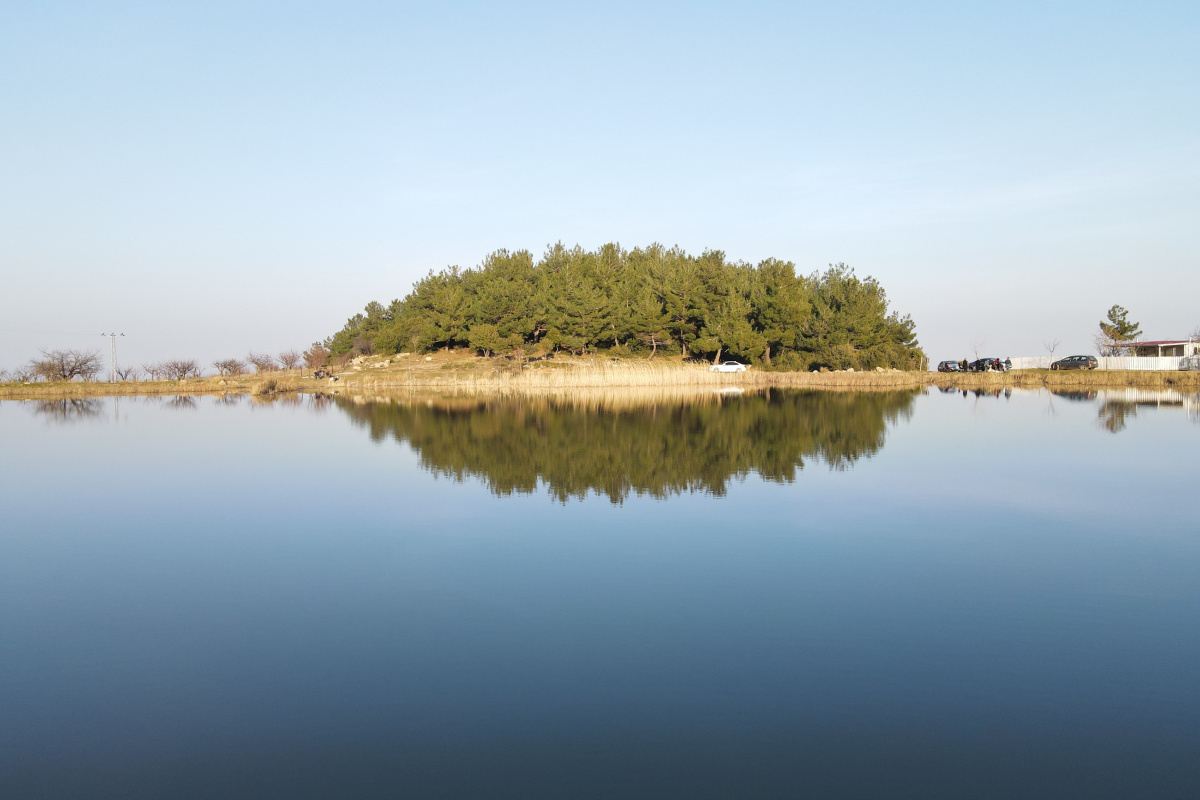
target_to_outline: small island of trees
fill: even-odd
[[[770,258],[755,265],[728,259],[722,251],[708,250],[698,256],[659,245],[627,250],[612,242],[591,251],[559,244],[550,247],[538,261],[529,251],[496,250],[474,269],[449,268],[430,273],[415,284],[410,294],[386,306],[373,301],[321,345],[333,356],[426,352],[442,348],[470,348],[482,356],[563,352],[580,355],[604,351],[625,355],[740,360],[765,368],[790,370],[899,368],[922,369],[926,362],[910,318],[890,311],[883,287],[872,277],[860,278],[846,264],[831,265],[826,272],[800,276],[792,263]]]

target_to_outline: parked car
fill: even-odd
[[[936,371],[945,373],[958,372],[963,372],[962,365],[960,361],[947,360],[939,363]]]
[[[1011,360],[1008,358],[1001,360],[997,358],[984,358],[970,363],[968,366],[968,372],[980,372],[995,371],[1006,372],[1011,370],[1012,366]]]
[[[1053,362],[1050,366],[1050,370],[1063,370],[1084,369],[1093,370],[1098,367],[1098,358],[1088,355],[1075,355]]]
[[[720,364],[714,364],[709,367],[710,372],[734,373],[746,371],[747,365],[732,361],[728,361]]]

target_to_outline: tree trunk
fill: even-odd
[[[718,347],[713,363],[714,365],[720,363],[720,359],[722,348]]]

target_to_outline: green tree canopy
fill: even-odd
[[[1102,354],[1119,354],[1123,346],[1129,342],[1135,341],[1141,334],[1140,324],[1128,320],[1128,311],[1120,305],[1113,305],[1107,313],[1107,321],[1099,322],[1100,334],[1097,342]]]
[[[1140,323],[1128,321],[1128,311],[1120,305],[1113,305],[1107,313],[1107,322],[1101,320],[1100,325],[1101,331],[1115,341],[1123,342],[1133,341],[1141,335]]]
[[[709,250],[697,256],[658,244],[627,250],[612,242],[592,251],[556,243],[537,260],[527,251],[496,250],[474,269],[447,268],[419,280],[407,296],[385,307],[373,301],[324,343],[332,354],[410,351],[468,347],[485,356],[516,351],[562,351],[581,354],[607,349],[653,356],[662,354],[710,359],[733,358],[761,366],[787,369],[900,367],[919,368],[924,360],[911,319],[889,311],[885,292],[874,278],[860,278],[845,264],[832,265],[825,273],[799,277],[792,263],[771,258],[755,264],[730,261],[723,251]]]

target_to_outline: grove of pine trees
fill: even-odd
[[[706,251],[698,256],[659,245],[625,250],[613,243],[591,251],[559,244],[550,247],[539,261],[528,251],[495,251],[475,269],[449,268],[426,275],[407,296],[386,306],[373,301],[323,344],[333,356],[467,347],[482,355],[565,351],[576,355],[607,351],[648,356],[740,360],[766,368],[797,370],[891,367],[916,370],[925,364],[911,318],[889,311],[885,292],[874,278],[860,278],[845,264],[832,265],[825,273],[798,276],[792,263],[769,258],[756,265],[728,260],[722,251]]]

